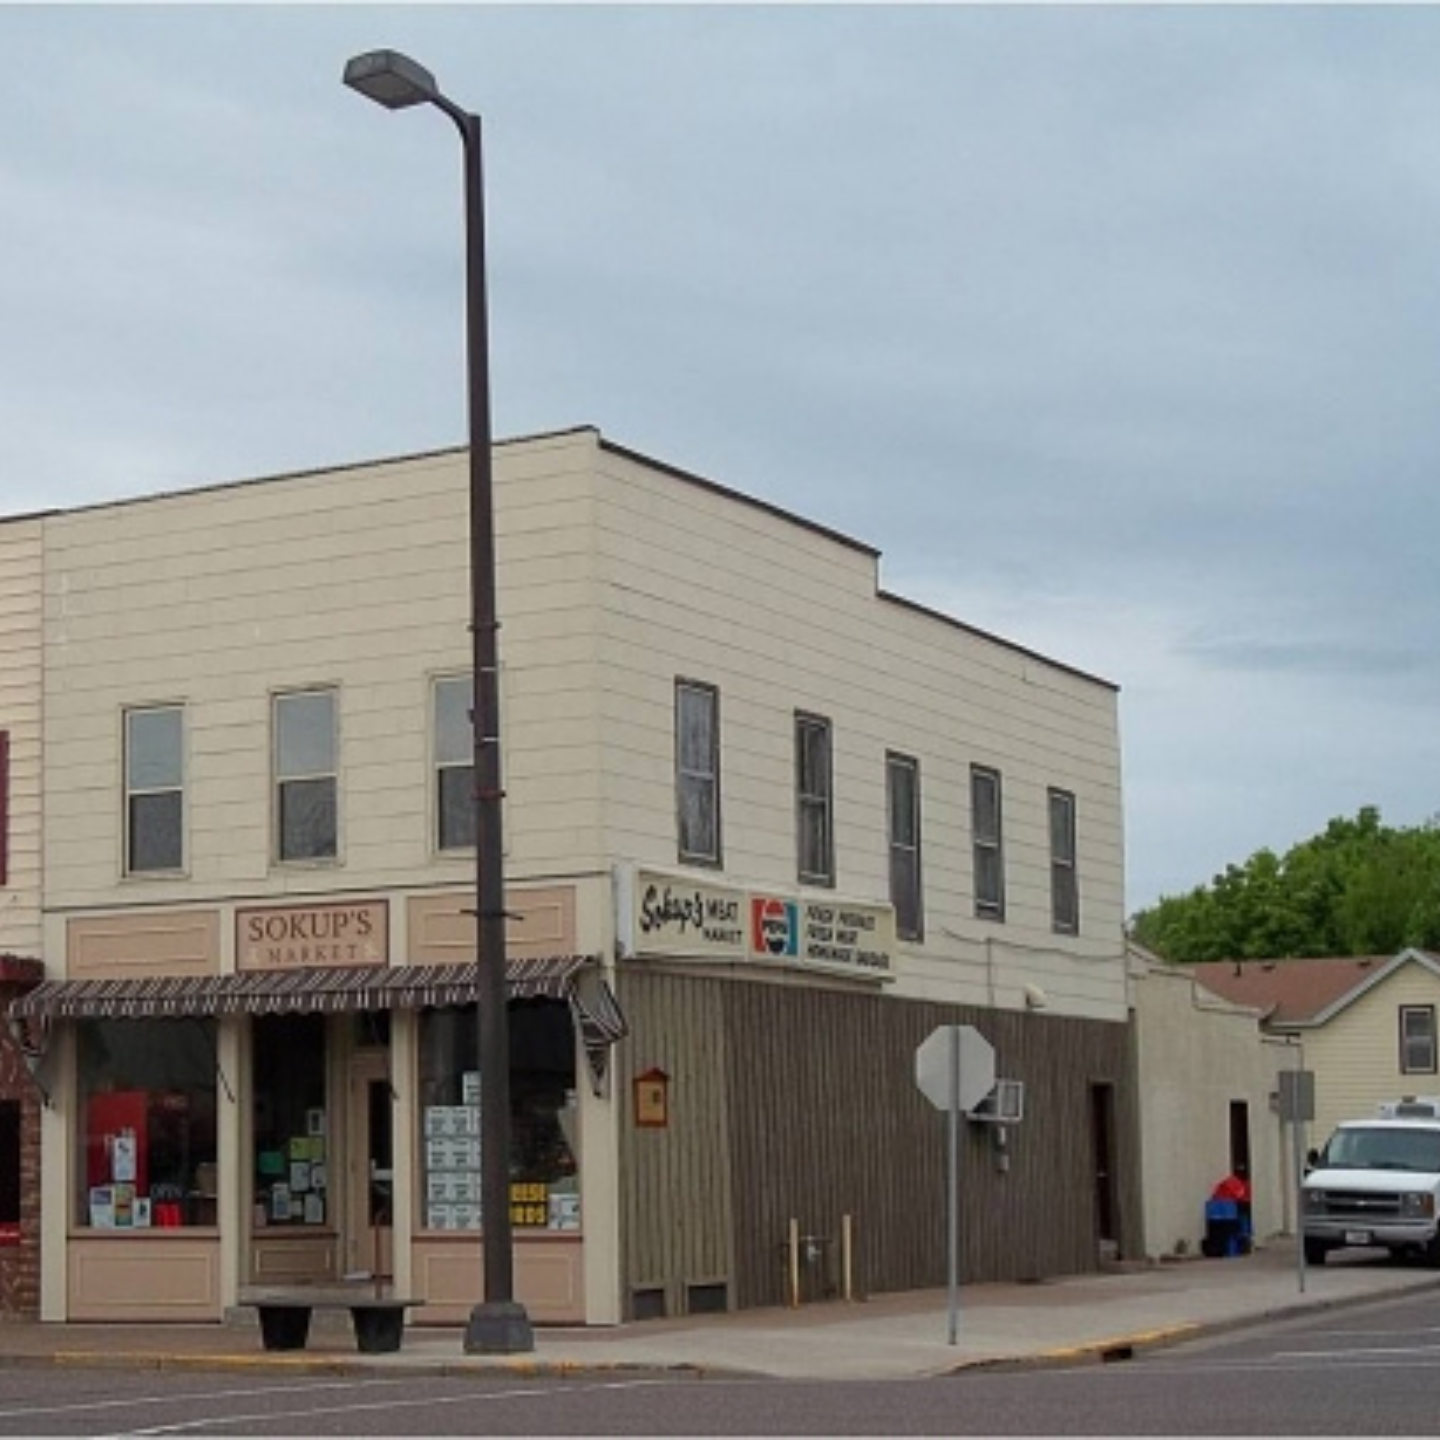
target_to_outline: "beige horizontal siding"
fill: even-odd
[[[0,891],[0,952],[41,958],[42,848],[42,522],[37,519],[0,522],[0,729],[9,733],[8,836],[8,879]]]

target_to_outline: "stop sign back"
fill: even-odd
[[[992,1044],[971,1025],[938,1026],[915,1051],[916,1083],[922,1094],[938,1109],[947,1110],[951,1107],[952,1075],[958,1066],[956,1104],[960,1110],[971,1111],[982,1102],[995,1086],[995,1054]]]

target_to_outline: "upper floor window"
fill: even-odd
[[[434,685],[434,738],[436,845],[439,851],[473,849],[477,842],[477,814],[474,791],[473,684],[469,675],[437,679]]]
[[[897,934],[901,939],[916,940],[923,938],[923,917],[921,863],[920,781],[918,761],[911,757],[889,752],[886,759],[890,893],[895,912]]]
[[[1433,1005],[1400,1006],[1400,1072],[1407,1074],[1415,1073],[1432,1074],[1437,1072],[1436,1011]]]
[[[0,887],[8,886],[9,882],[9,821],[10,799],[10,735],[8,730],[0,730]]]
[[[1000,771],[979,765],[971,767],[971,806],[975,912],[980,917],[1003,919],[1005,914],[1005,898],[1002,817],[1002,788]]]
[[[184,711],[180,705],[128,709],[124,713],[125,841],[124,867],[127,874],[178,871],[184,864]]]
[[[276,856],[282,862],[336,858],[338,851],[337,695],[332,688],[280,694],[274,697],[274,733]]]
[[[831,726],[829,720],[812,714],[796,713],[796,778],[798,845],[798,878],[803,883],[831,886],[835,883],[833,820],[833,782]]]
[[[1070,792],[1051,788],[1048,793],[1050,844],[1052,927],[1058,933],[1077,934],[1079,930],[1079,907],[1077,861],[1076,804],[1074,795]]]
[[[675,739],[676,795],[679,859],[683,862],[713,865],[721,864],[719,697],[716,687],[693,681],[677,679],[675,689]]]

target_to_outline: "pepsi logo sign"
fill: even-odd
[[[752,949],[758,954],[779,957],[796,957],[799,950],[798,906],[793,902],[771,897],[751,897]]]

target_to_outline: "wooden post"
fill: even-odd
[[[800,1278],[800,1248],[798,1219],[792,1218],[789,1223],[788,1249],[789,1253],[790,1304],[792,1308],[799,1308],[801,1287]]]

